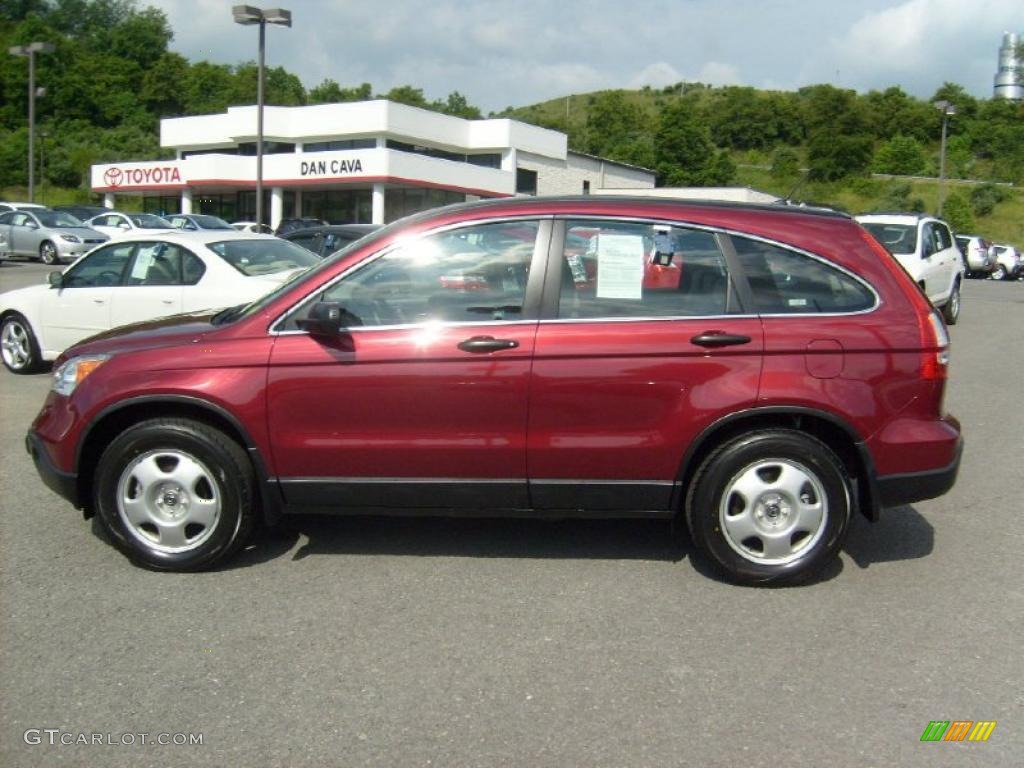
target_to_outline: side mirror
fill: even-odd
[[[58,271],[48,273],[48,282],[51,287],[60,289],[64,287],[64,276],[62,272]]]
[[[361,319],[348,311],[337,302],[318,302],[311,307],[308,317],[299,319],[295,322],[300,328],[315,336],[337,336],[343,329],[362,325]]]

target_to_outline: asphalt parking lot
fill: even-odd
[[[1024,283],[966,282],[960,324],[952,329],[953,359],[946,404],[962,421],[967,444],[959,482],[945,498],[887,511],[875,526],[857,517],[839,564],[820,580],[805,587],[769,590],[734,587],[716,580],[692,556],[688,538],[661,522],[558,522],[421,519],[297,519],[259,539],[221,571],[190,575],[158,574],[136,569],[105,542],[98,528],[41,485],[22,440],[50,385],[47,373],[21,378],[0,371],[0,600],[0,765],[208,766],[503,765],[556,766],[1024,766],[1022,527]],[[922,731],[933,720],[997,721],[987,743],[921,743]],[[0,268],[0,290],[44,280],[46,267],[10,263]],[[152,744],[161,735],[201,735],[202,744]]]

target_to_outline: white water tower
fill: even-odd
[[[1024,100],[1024,64],[1017,55],[1020,42],[1020,35],[1008,32],[1004,34],[1002,45],[999,50],[999,66],[994,81],[994,97],[1015,100]]]

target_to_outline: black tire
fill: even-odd
[[[851,510],[851,496],[847,475],[836,455],[822,442],[801,432],[774,428],[731,439],[710,454],[697,471],[686,500],[686,520],[694,542],[715,568],[734,583],[769,585],[796,584],[811,578],[834,560],[847,532]],[[745,484],[758,488],[755,498],[746,498],[738,486]],[[819,517],[813,530],[805,531],[807,515]],[[781,549],[786,553],[773,558],[768,551]],[[798,499],[784,487],[795,488]]]
[[[52,242],[47,240],[42,242],[40,246],[39,253],[41,262],[46,265],[56,265],[60,264],[60,259],[56,247]]]
[[[12,312],[4,317],[0,325],[0,356],[5,367],[14,374],[27,374],[34,373],[42,367],[41,355],[36,337],[29,323],[22,315]]]
[[[1008,273],[1005,267],[999,262],[994,268],[990,275],[990,279],[1002,281],[1008,279]]]
[[[257,521],[254,471],[243,449],[224,433],[203,423],[187,419],[163,418],[145,421],[128,428],[110,443],[97,465],[94,487],[95,509],[117,548],[138,565],[161,571],[192,571],[208,569],[221,563],[249,540]],[[195,522],[201,513],[211,517],[210,522]]]
[[[941,310],[944,319],[947,325],[951,326],[957,323],[960,313],[961,306],[960,285],[959,279],[954,285],[953,289],[949,298]]]

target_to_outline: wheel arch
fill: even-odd
[[[734,438],[751,431],[776,428],[789,429],[809,434],[825,443],[838,456],[851,480],[854,505],[871,521],[878,521],[880,509],[873,462],[860,436],[852,426],[834,414],[798,406],[754,408],[724,417],[705,428],[686,452],[681,465],[672,508],[681,510],[689,488],[698,469],[707,456],[719,446]]]
[[[270,474],[262,453],[240,421],[223,407],[200,398],[180,395],[138,397],[114,404],[100,412],[85,431],[76,451],[75,464],[78,487],[78,497],[81,501],[86,519],[93,516],[93,484],[96,469],[103,451],[118,434],[137,423],[159,417],[188,418],[220,430],[240,445],[249,457],[256,477],[263,520],[268,523],[276,522],[280,516],[283,503],[275,479]]]

